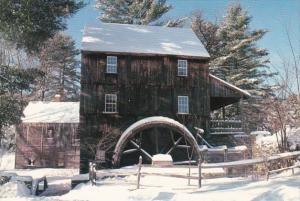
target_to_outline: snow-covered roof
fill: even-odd
[[[25,109],[23,113],[24,113],[24,117],[22,118],[22,122],[25,123],[79,123],[79,102],[52,102],[32,101],[34,102],[29,102],[28,106]]]
[[[189,56],[209,58],[209,55],[204,46],[191,29],[185,28],[174,28],[158,26],[132,25],[127,24],[105,23],[100,23],[96,26],[86,26],[84,30],[81,49],[84,51],[115,52],[122,53],[138,53],[151,54],[174,55]]]
[[[228,87],[237,91],[245,95],[245,96],[250,97],[251,95],[250,93],[245,90],[242,89],[227,82],[211,74],[209,74],[210,77],[216,80],[217,80]]]

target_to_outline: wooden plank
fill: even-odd
[[[300,151],[294,151],[296,152],[291,152],[283,153],[268,157],[267,159],[261,158],[251,159],[243,160],[228,162],[218,163],[202,164],[202,168],[218,168],[233,167],[237,167],[248,166],[256,164],[264,163],[267,161],[271,161],[280,159],[284,159],[293,158],[297,156],[300,156]]]
[[[181,141],[183,137],[180,137],[173,145],[167,152],[166,154],[170,154],[176,147],[180,142]]]

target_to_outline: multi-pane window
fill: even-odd
[[[188,67],[187,60],[178,60],[178,76],[187,76],[188,71],[187,69]]]
[[[108,113],[113,113],[117,112],[117,95],[115,94],[105,94],[105,112]]]
[[[107,63],[106,72],[109,73],[117,73],[117,57],[115,56],[107,56]]]
[[[178,113],[186,114],[189,113],[189,101],[188,96],[178,96]]]

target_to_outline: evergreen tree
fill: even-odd
[[[255,129],[262,121],[262,116],[260,115],[263,109],[261,104],[264,96],[272,95],[273,89],[272,87],[265,84],[265,80],[275,75],[268,72],[268,53],[266,49],[257,47],[257,42],[268,32],[264,29],[250,30],[250,26],[251,18],[246,11],[245,12],[239,4],[234,4],[229,6],[223,19],[218,23],[212,23],[204,20],[199,13],[194,14],[192,18],[192,27],[195,32],[210,54],[211,58],[210,67],[210,72],[215,75],[237,86],[250,92],[253,98],[251,98],[241,103],[242,111],[237,109],[237,104],[227,107],[227,112],[226,116],[230,118],[236,117],[237,114],[244,114],[239,118],[243,118],[247,131]]]
[[[104,22],[118,23],[133,24],[148,24],[157,20],[163,15],[170,10],[171,6],[166,4],[166,0],[96,0],[96,6],[101,12],[100,20]]]
[[[42,73],[37,69],[32,68],[26,69],[19,68],[14,66],[8,66],[0,64],[0,144],[3,137],[3,128],[10,125],[19,123],[20,122],[24,107],[28,103],[23,99],[24,94],[29,93],[32,89],[35,82],[36,77],[42,76]]]
[[[220,45],[218,49],[217,57],[211,61],[211,72],[231,83],[250,92],[253,96],[266,96],[270,92],[268,87],[264,86],[264,81],[269,77],[273,76],[273,74],[268,73],[266,69],[268,68],[267,64],[269,63],[268,54],[267,50],[262,48],[257,47],[256,42],[262,38],[267,31],[263,29],[250,30],[249,26],[251,21],[251,18],[246,11],[245,12],[239,4],[235,4],[228,7],[226,14],[219,27],[216,35],[220,42]]]
[[[264,85],[264,81],[269,77],[275,75],[268,73],[268,53],[266,49],[257,47],[257,42],[264,36],[267,31],[263,29],[250,30],[250,26],[251,18],[246,11],[245,12],[239,4],[234,4],[229,6],[223,19],[218,24],[205,21],[199,13],[194,14],[192,18],[192,27],[195,32],[210,54],[211,57],[210,68],[211,73],[243,89],[248,90],[253,96],[265,96],[272,92],[269,86]]]
[[[217,36],[217,32],[219,28],[218,24],[207,21],[203,19],[201,12],[194,12],[191,18],[192,26],[192,28],[195,33],[199,39],[205,47],[211,57],[210,59],[213,60],[217,58],[220,54],[219,55],[219,50],[221,42]]]
[[[42,43],[52,36],[58,31],[64,30],[66,27],[66,19],[77,12],[81,8],[84,6],[83,1],[71,0],[17,0],[0,0],[0,32],[5,39],[9,41],[13,41],[17,46],[19,48],[24,48],[30,52],[34,51],[36,52]]]
[[[36,92],[41,100],[51,100],[55,94],[60,94],[63,101],[72,100],[78,100],[79,94],[80,83],[79,66],[79,62],[76,57],[81,53],[76,49],[75,45],[75,41],[72,40],[71,37],[65,35],[61,33],[58,33],[52,38],[47,41],[44,46],[41,50],[39,55],[40,63],[40,69],[46,74],[39,82],[38,88]]]

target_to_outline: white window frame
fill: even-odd
[[[105,94],[105,108],[104,113],[117,113],[117,94]]]
[[[177,67],[177,75],[180,76],[188,76],[188,61],[186,60],[178,60]]]
[[[178,96],[177,101],[178,110],[178,114],[189,114],[189,97],[187,96]]]
[[[106,73],[112,74],[116,74],[117,72],[117,68],[118,64],[117,66],[118,61],[117,56],[107,56],[106,71]]]

